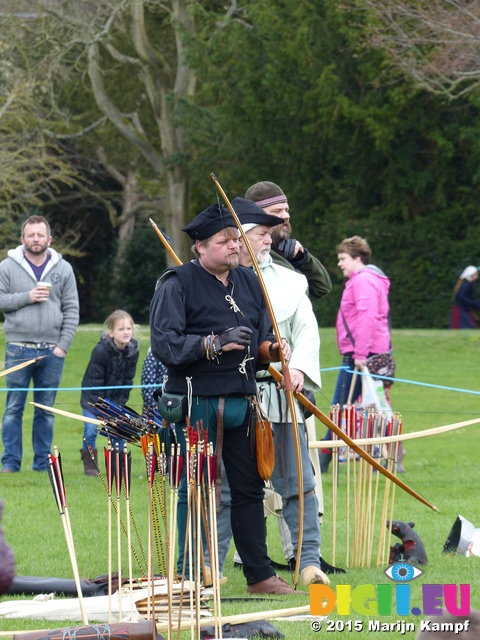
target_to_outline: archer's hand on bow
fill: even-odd
[[[301,371],[297,369],[289,369],[293,392],[297,393],[301,393],[303,391],[305,374]],[[282,382],[280,386],[284,388],[285,386],[284,382],[284,378],[282,376]]]
[[[277,341],[273,343],[267,340],[260,344],[259,348],[258,359],[259,363],[280,362],[281,360]],[[288,362],[291,356],[291,350],[288,342],[283,338],[281,343],[283,356],[285,361]]]
[[[238,326],[236,327],[232,327],[228,329],[223,333],[215,337],[215,345],[218,352],[224,351],[226,352],[232,350],[244,350],[246,346],[250,346],[250,337],[253,330],[246,326]]]

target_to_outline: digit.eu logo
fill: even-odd
[[[420,615],[437,616],[442,615],[444,605],[448,612],[455,616],[468,616],[470,612],[470,584],[422,584],[422,607],[411,607],[411,590],[409,582],[425,573],[416,567],[407,563],[396,563],[387,568],[384,573],[392,581],[397,584],[362,584],[352,589],[351,585],[336,584],[336,592],[329,586],[317,584],[309,585],[310,601],[310,614],[316,616],[323,616],[327,615],[336,609],[339,616],[350,616],[352,611],[364,616],[391,615],[396,612],[398,616]],[[394,591],[395,593],[395,611],[392,610]]]

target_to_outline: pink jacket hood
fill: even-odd
[[[388,294],[390,286],[390,281],[380,269],[373,265],[369,265],[353,273],[346,282],[336,322],[337,343],[341,355],[353,351],[354,359],[366,359],[369,354],[385,353],[391,349],[389,325],[389,313]],[[345,322],[354,340],[355,347],[348,335]]]

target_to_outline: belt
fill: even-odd
[[[9,342],[9,344],[22,347],[35,349],[39,350],[44,349],[48,349],[53,348],[58,345],[55,344],[57,343],[40,342],[34,343],[36,342]]]

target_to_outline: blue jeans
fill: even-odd
[[[348,399],[355,365],[354,366],[353,354],[345,354],[342,361],[342,369],[339,371],[335,389],[331,404],[334,405],[339,404],[341,408],[346,404]],[[351,398],[352,404],[361,395],[362,389],[362,376],[358,374]],[[332,434],[329,428],[323,440],[332,440]],[[331,454],[331,450],[328,450],[328,454]]]
[[[88,422],[84,422],[83,447],[84,450],[88,450],[88,445],[94,450],[96,450],[96,438],[99,432],[99,426]],[[113,450],[115,451],[117,443],[119,446],[119,451],[123,451],[125,443],[125,440],[118,438],[112,438],[111,439]],[[95,414],[84,408],[82,408],[83,416],[89,418],[98,419]]]
[[[87,444],[94,450],[96,449],[96,439],[98,432],[98,426],[87,422],[84,423],[83,445],[83,449],[88,450]],[[98,418],[90,411],[82,407],[84,417],[96,419]]]
[[[23,347],[7,343],[6,350],[5,365],[7,369],[26,361],[41,356],[45,358],[6,376],[7,392],[6,407],[2,422],[2,438],[4,449],[1,460],[2,466],[16,472],[20,470],[22,459],[22,436],[23,426],[22,421],[29,385],[33,379],[33,396],[34,402],[48,406],[53,406],[66,359],[53,355],[53,348],[39,349]],[[38,471],[46,471],[48,467],[48,455],[51,451],[54,429],[54,414],[35,406],[32,431],[32,442],[34,454],[32,469]]]

